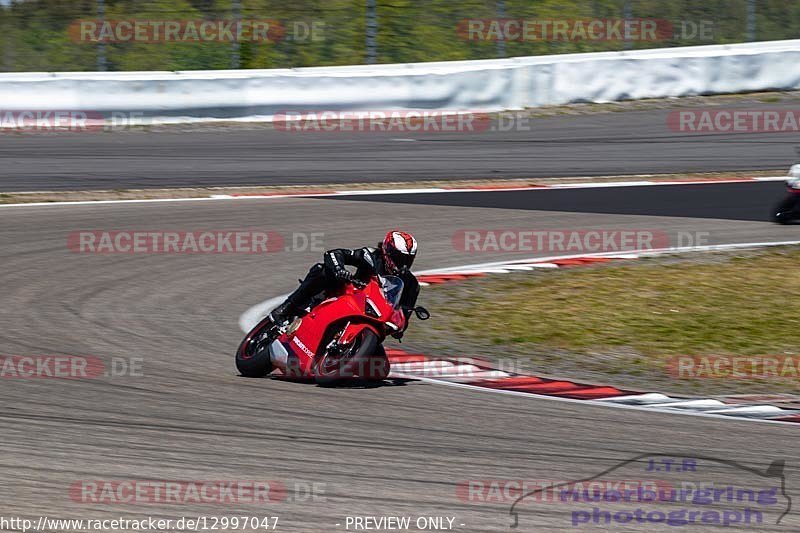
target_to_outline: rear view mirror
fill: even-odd
[[[414,308],[414,311],[418,319],[423,321],[428,320],[432,317],[429,311],[425,308],[421,306]]]

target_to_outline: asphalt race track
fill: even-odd
[[[796,156],[797,136],[791,133],[707,134],[673,132],[667,125],[668,109],[531,119],[525,131],[470,133],[304,133],[240,126],[234,128],[180,127],[161,132],[143,132],[39,134],[0,134],[0,157],[3,163],[0,191],[19,191],[185,187],[223,185],[314,184],[468,178],[531,178],[571,176],[625,175],[774,169],[784,173]],[[796,104],[742,104],[736,107],[715,105],[715,109],[795,109]]]
[[[467,255],[453,250],[452,233],[462,228],[657,228],[671,233],[707,231],[712,243],[797,240],[797,228],[776,226],[758,219],[777,184],[748,187],[718,185],[705,189],[653,187],[670,196],[642,197],[644,193],[625,189],[603,191],[602,195],[630,193],[639,203],[667,197],[674,206],[647,214],[635,209],[591,209],[583,191],[563,192],[547,211],[536,190],[512,205],[513,196],[492,192],[439,196],[435,203],[419,195],[351,201],[299,198],[264,200],[0,208],[1,353],[9,355],[92,355],[106,362],[140,360],[141,372],[86,380],[0,379],[0,477],[0,499],[5,515],[82,519],[243,515],[280,517],[278,531],[346,531],[346,516],[444,516],[454,518],[454,531],[509,531],[509,501],[486,503],[459,498],[458,486],[469,479],[513,479],[570,480],[593,476],[639,454],[707,455],[763,470],[775,460],[786,460],[787,493],[800,502],[800,476],[795,427],[622,410],[479,392],[415,382],[365,389],[326,389],[307,384],[238,378],[231,357],[243,334],[236,325],[241,312],[270,296],[286,292],[320,254],[314,251],[282,251],[265,255],[230,254],[104,255],[71,252],[66,246],[69,233],[80,230],[210,230],[266,228],[285,235],[324,231],[324,246],[358,246],[380,238],[385,228],[399,225],[416,233],[422,244],[420,270],[508,258],[498,253]],[[68,489],[79,480],[154,480],[279,480],[287,486],[289,500],[262,506],[239,504],[88,504],[71,500]],[[522,506],[519,531],[570,531],[573,505],[554,503]],[[676,531],[666,524],[593,524],[576,530]],[[797,508],[782,521],[726,530],[798,531]],[[741,471],[719,467],[696,474],[721,486],[740,481]],[[315,499],[306,499],[298,488],[319,483]],[[691,531],[716,531],[721,527],[693,525]],[[625,478],[643,477],[642,464]]]
[[[374,194],[338,197],[343,200],[368,201],[508,209],[525,210],[542,210],[575,213],[592,213],[693,218],[708,218],[759,221],[768,220],[770,209],[784,193],[785,186],[784,182],[750,182],[748,183],[700,184],[569,189],[498,191],[490,195],[467,192],[445,194],[425,193],[410,195],[388,195]]]

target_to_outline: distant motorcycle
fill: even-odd
[[[406,330],[406,317],[400,305],[404,282],[396,276],[374,277],[361,288],[351,283],[345,284],[340,294],[333,295],[287,326],[282,327],[273,323],[269,316],[263,320],[245,337],[236,353],[236,367],[242,375],[248,377],[263,377],[277,369],[287,376],[315,378],[320,384],[329,384],[349,378],[357,377],[372,381],[384,380],[391,369],[382,344],[387,336]],[[419,320],[429,320],[430,314],[424,307],[416,307],[414,311]]]
[[[787,195],[773,210],[771,215],[773,222],[781,224],[788,224],[793,222],[800,221],[800,165],[794,165],[790,172],[790,177],[787,181]]]
[[[772,215],[772,221],[781,224],[788,224],[793,222],[800,221],[800,189],[799,191],[791,192],[774,208]]]

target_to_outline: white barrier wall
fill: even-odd
[[[604,102],[633,99],[792,89],[800,89],[800,40],[758,43],[515,58],[499,60],[265,70],[96,73],[17,73],[0,75],[0,110],[67,110],[140,112],[146,117],[169,121],[217,119],[269,120],[275,114],[288,111],[432,109],[489,111],[581,102]]]

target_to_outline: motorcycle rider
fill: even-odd
[[[788,193],[784,198],[773,210],[772,217],[772,221],[781,224],[788,224],[798,220],[800,217],[800,163],[791,166],[786,182]]]
[[[416,239],[409,233],[396,230],[388,232],[384,240],[375,248],[366,247],[357,249],[336,249],[325,252],[323,262],[314,265],[296,290],[279,306],[269,314],[274,324],[282,324],[303,313],[317,296],[332,292],[343,284],[349,282],[360,288],[364,288],[372,275],[390,275],[399,277],[405,283],[400,304],[407,320],[415,308],[420,288],[417,280],[410,270],[416,257],[418,247]],[[345,266],[351,266],[356,268],[354,275]],[[397,332],[394,337],[401,338],[404,332]]]
[[[799,163],[792,166],[789,172],[789,176],[787,180],[787,185],[790,189],[795,190],[800,190],[800,163]]]

